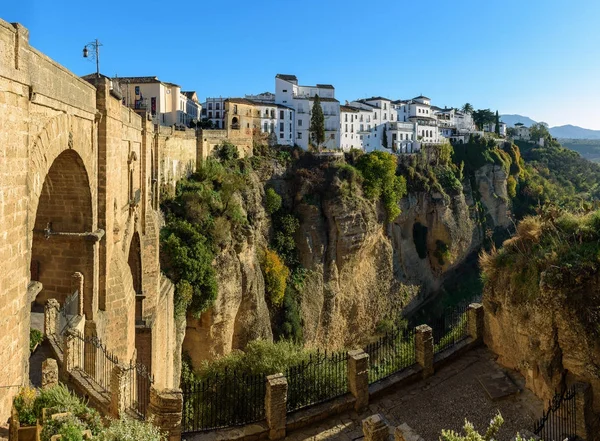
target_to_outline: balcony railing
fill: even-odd
[[[231,129],[238,130],[240,129],[240,125],[239,123],[237,124],[231,124]]]

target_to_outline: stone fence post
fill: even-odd
[[[50,388],[58,384],[58,376],[59,374],[58,369],[58,365],[56,359],[48,358],[42,362],[42,389]]]
[[[362,423],[363,432],[365,441],[388,441],[389,437],[389,431],[388,427],[383,418],[380,414],[375,414],[363,420]]]
[[[83,312],[84,310],[83,305],[84,305],[83,301],[84,295],[83,296],[84,290],[83,292],[84,286],[84,275],[80,272],[74,272],[72,275],[73,285],[73,289],[77,289],[79,294],[78,303],[78,316],[84,316]]]
[[[124,415],[128,404],[127,398],[128,399],[130,383],[130,377],[129,372],[124,365],[115,365],[111,373],[110,386],[110,415],[114,418],[119,418]]]
[[[147,419],[152,418],[153,424],[167,434],[167,441],[181,441],[182,426],[183,398],[181,389],[163,390],[159,391],[152,387],[150,389],[150,396]]]
[[[68,330],[64,336],[63,342],[63,363],[62,367],[65,378],[68,378],[68,374],[75,368],[80,367],[79,359],[80,361],[79,346],[76,337],[76,331],[72,330]]]
[[[415,328],[416,331],[415,340],[416,362],[423,368],[423,378],[427,378],[434,374],[433,360],[434,356],[434,348],[432,328],[427,325],[420,325]]]
[[[56,299],[48,299],[45,305],[44,312],[44,333],[46,337],[56,334],[58,326],[59,312],[60,305]]]
[[[286,433],[287,413],[287,397],[288,385],[287,380],[282,373],[267,376],[265,403],[265,409],[267,424],[269,428],[269,440],[275,440],[285,438]]]
[[[355,398],[355,410],[360,411],[366,408],[369,403],[368,375],[369,363],[369,355],[361,349],[348,351],[347,356],[348,367],[347,371],[349,390]]]
[[[469,334],[472,339],[477,342],[481,342],[483,340],[484,326],[484,312],[483,305],[478,303],[473,303],[468,306],[467,310],[468,318],[468,328]]]

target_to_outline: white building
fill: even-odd
[[[275,144],[293,146],[295,142],[295,111],[293,107],[275,103],[275,95],[269,92],[265,92],[257,95],[246,95],[246,99],[252,101],[260,114],[260,124],[261,132],[269,135],[271,145]]]
[[[225,129],[225,101],[227,98],[220,97],[218,98],[206,98],[206,101],[202,105],[201,119],[211,121],[215,129]]]
[[[438,121],[438,125],[440,136],[449,140],[452,142],[468,142],[469,138],[469,134],[475,131],[475,126],[471,114],[462,111],[454,108],[445,108],[443,109],[432,106],[433,112]]]
[[[515,132],[514,139],[519,140],[529,141],[531,136],[530,135],[530,129],[523,124],[521,123],[516,123],[514,127]]]
[[[306,86],[298,85],[297,77],[293,75],[277,74],[275,78],[275,103],[290,107],[295,111],[294,116],[295,120],[293,126],[295,131],[294,142],[304,149],[308,149],[310,141],[310,122],[315,96],[319,96],[325,120],[325,141],[322,146],[329,148],[338,148],[340,144],[339,128],[340,122],[340,107],[339,102],[335,97],[335,90],[333,86],[325,84],[318,84],[314,86]]]
[[[146,111],[152,115],[156,124],[167,125],[188,125],[192,120],[197,119],[200,112],[200,107],[194,92],[182,92],[180,86],[175,84],[161,81],[156,77],[123,77],[113,79],[120,84],[123,100],[123,104],[135,110]]]

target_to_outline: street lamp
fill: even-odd
[[[83,51],[83,58],[89,58],[96,61],[96,77],[99,78],[99,47],[103,45],[99,43],[98,39],[95,39],[95,41],[89,43],[84,46]],[[94,51],[90,54],[88,48]]]

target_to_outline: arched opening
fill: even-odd
[[[234,129],[239,129],[240,127],[239,121],[237,117],[233,117],[231,121],[231,128]]]
[[[45,178],[38,204],[33,233],[31,260],[31,280],[42,282],[43,288],[34,301],[38,304],[44,304],[47,299],[54,298],[62,304],[79,286],[74,284],[73,273],[80,272],[84,279],[83,298],[84,312],[91,316],[93,271],[93,241],[89,241],[89,235],[92,231],[93,222],[92,201],[89,181],[82,159],[74,150],[66,150],[55,159]]]

